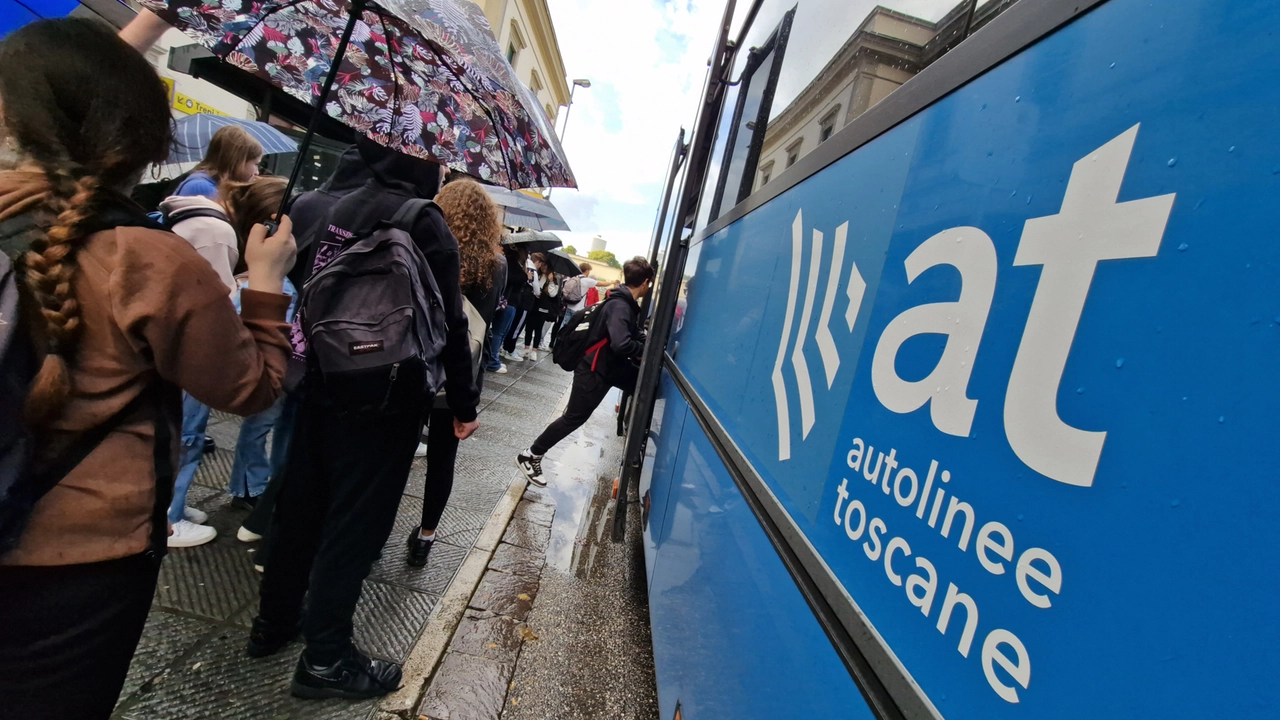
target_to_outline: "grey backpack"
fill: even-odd
[[[440,388],[444,373],[439,359],[446,340],[447,329],[441,296],[427,261],[409,234],[419,215],[435,204],[428,200],[417,199],[406,202],[389,222],[379,223],[371,234],[355,239],[306,283],[300,298],[301,327],[306,338],[308,366],[318,371],[326,398],[341,410],[352,412],[392,412],[420,409],[423,402]]]

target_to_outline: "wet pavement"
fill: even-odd
[[[363,719],[394,717],[378,711],[378,701],[300,701],[289,696],[289,681],[302,645],[295,643],[271,658],[252,660],[243,653],[249,625],[256,612],[258,577],[252,566],[256,543],[239,543],[234,534],[247,512],[230,507],[225,491],[240,419],[217,413],[208,430],[219,449],[206,457],[189,493],[188,504],[207,512],[220,537],[203,547],[172,550],[163,567],[151,613],[113,719],[120,720]],[[564,396],[571,377],[545,359],[540,363],[512,363],[506,375],[486,374],[479,431],[459,448],[454,490],[426,569],[409,568],[404,561],[403,539],[418,524],[423,487],[424,461],[415,461],[391,537],[365,585],[355,619],[357,644],[372,655],[404,663],[513,482],[525,484],[514,465],[514,456],[536,436]],[[552,507],[519,505],[493,560],[495,569],[480,582],[490,599],[469,613],[457,638],[471,637],[469,648],[487,662],[503,658],[488,646],[520,622],[539,613],[536,601],[541,554],[551,542]],[[468,665],[465,675],[478,703],[509,682],[461,652],[445,664]],[[499,710],[505,698],[496,695]],[[515,638],[525,637],[517,627]]]
[[[614,544],[607,537],[613,511],[612,488],[621,461],[621,438],[616,437],[615,391],[585,426],[549,453],[543,464],[550,480],[549,488],[528,487],[489,563],[416,712],[425,720],[655,719],[657,707],[638,512],[630,514],[626,543]]]

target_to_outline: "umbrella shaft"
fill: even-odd
[[[329,72],[326,77],[302,142],[298,145],[298,154],[287,185],[277,217],[284,214],[306,158],[321,116],[324,112],[325,104],[330,91],[335,81],[356,23],[362,16],[367,0],[351,0],[348,20],[335,52]]]

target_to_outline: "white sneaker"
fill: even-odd
[[[216,538],[217,532],[215,528],[195,524],[185,519],[173,524],[173,534],[168,537],[167,547],[172,548],[178,548],[193,547],[205,544]]]
[[[202,511],[185,505],[183,515],[185,520],[198,525],[202,525],[206,523],[208,519],[208,515]]]
[[[426,457],[427,453],[427,445],[420,442],[417,447],[414,454],[414,458],[422,458]]]
[[[532,454],[529,449],[520,453],[517,457],[517,464],[524,473],[530,482],[540,487],[546,487],[547,483],[542,471],[541,464],[542,456]]]
[[[531,349],[527,351],[529,360],[537,362],[538,358],[538,349]]]
[[[525,357],[518,352],[520,351],[517,351],[509,354],[508,359],[509,359],[515,362],[521,362],[525,360]]]
[[[263,536],[248,530],[246,527],[242,526],[237,530],[237,538],[240,542],[249,543],[261,540]]]
[[[507,368],[505,364],[500,364],[499,368],[489,371],[498,374],[505,374],[508,372]]]
[[[499,352],[500,358],[511,361],[515,361],[515,358],[512,353],[507,352],[504,348]]]

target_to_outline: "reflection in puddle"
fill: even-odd
[[[614,439],[614,424],[611,410],[617,401],[617,392],[615,388],[596,411],[608,418],[603,422],[596,416],[569,438],[572,442],[552,450],[544,462],[550,479],[547,490],[556,503],[556,512],[546,559],[549,565],[563,572],[585,579],[589,575],[598,545],[606,538],[607,520],[613,514],[612,485],[618,469],[611,464],[606,466],[601,462],[610,441]]]

